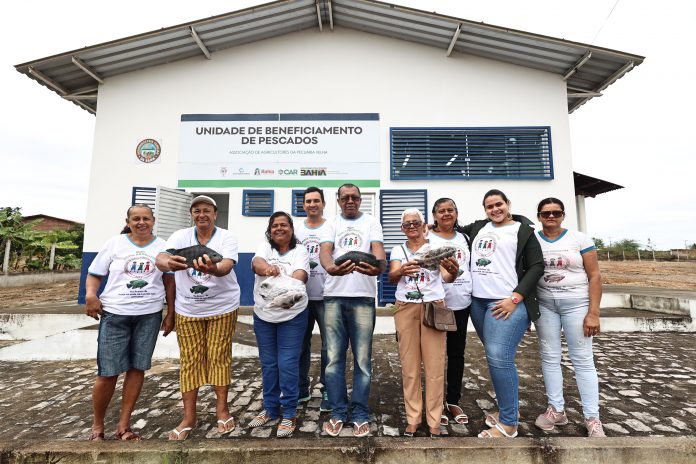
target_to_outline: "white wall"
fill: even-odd
[[[97,251],[107,238],[121,230],[133,186],[176,186],[180,115],[193,113],[374,112],[380,114],[382,189],[424,188],[424,182],[389,181],[389,128],[399,126],[551,126],[554,181],[434,181],[427,183],[429,206],[440,196],[454,197],[459,206],[461,223],[484,216],[481,203],[484,191],[498,187],[510,196],[513,211],[534,218],[536,202],[545,196],[556,196],[566,201],[568,227],[576,226],[565,82],[553,74],[457,53],[447,59],[445,50],[341,28],[334,31],[303,31],[218,52],[208,61],[203,56],[110,78],[100,88],[86,226],[85,251]],[[230,227],[240,239],[240,251],[254,252],[268,219],[241,217],[241,189],[192,189],[199,191],[230,191]],[[135,162],[135,145],[146,137],[162,141],[161,163],[147,165]],[[290,189],[276,189],[276,210],[290,210]],[[326,189],[331,202],[336,189]],[[336,211],[332,204],[326,211]]]

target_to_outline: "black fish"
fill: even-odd
[[[201,245],[195,245],[179,249],[167,249],[166,252],[176,256],[181,256],[186,258],[187,267],[193,267],[193,262],[195,259],[203,257],[204,254],[208,256],[214,263],[220,262],[223,258],[220,254],[208,247]]]
[[[339,257],[333,263],[338,266],[350,260],[352,263],[357,265],[364,262],[372,266],[379,267],[379,260],[377,260],[375,256],[369,253],[358,251],[350,251]]]

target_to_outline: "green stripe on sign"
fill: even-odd
[[[206,180],[190,179],[178,180],[178,187],[213,187],[217,188],[228,187],[306,187],[312,186],[321,187],[338,187],[346,183],[351,183],[360,187],[380,187],[380,180],[375,179],[359,180],[332,180],[311,178],[313,179],[290,179],[286,180],[262,179],[235,180],[231,179]]]

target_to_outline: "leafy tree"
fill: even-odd
[[[597,249],[601,249],[605,248],[605,244],[603,240],[604,239],[592,237],[592,239]]]
[[[34,235],[33,228],[38,220],[27,223],[22,222],[21,208],[17,207],[0,207],[0,244],[5,245],[1,248],[4,252],[3,269],[6,275],[9,271],[9,261],[12,242],[16,241],[21,243],[31,241]]]
[[[629,252],[636,252],[640,249],[641,245],[640,243],[633,239],[623,239],[614,243],[611,248],[615,250],[621,250]]]

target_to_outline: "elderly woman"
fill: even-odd
[[[226,434],[235,428],[235,422],[229,412],[227,401],[230,380],[232,339],[235,329],[240,298],[240,289],[233,269],[238,259],[237,241],[229,231],[216,227],[217,205],[211,197],[197,196],[191,201],[190,212],[195,226],[174,232],[167,242],[166,249],[180,249],[196,245],[205,245],[223,257],[217,264],[206,254],[195,259],[192,267],[188,267],[185,257],[162,252],[157,257],[157,266],[161,271],[175,272],[176,284],[176,319],[177,339],[180,351],[180,386],[184,408],[184,418],[169,434],[169,440],[185,440],[197,423],[196,406],[199,387],[210,383],[215,389],[216,400],[217,431]]]
[[[487,218],[464,227],[463,231],[473,238],[472,245],[471,271],[473,284],[471,318],[477,333],[484,346],[489,370],[500,412],[486,416],[486,423],[490,428],[477,435],[482,438],[516,437],[519,416],[518,375],[515,363],[517,348],[530,322],[539,319],[539,310],[536,295],[536,285],[543,272],[543,264],[541,248],[532,228],[522,216],[513,217],[510,212],[510,201],[502,191],[493,189],[484,194],[483,205]]]
[[[97,358],[98,372],[92,394],[94,418],[90,440],[104,440],[104,417],[115,390],[118,376],[125,371],[121,410],[115,438],[121,440],[139,440],[140,436],[130,429],[130,418],[144,382],[144,371],[149,369],[161,322],[165,337],[172,330],[174,323],[174,286],[173,275],[163,275],[155,266],[156,257],[165,247],[165,241],[152,235],[155,220],[151,208],[143,204],[136,204],[127,209],[126,226],[121,234],[112,238],[105,244],[89,267],[86,282],[86,314],[98,321],[100,315]],[[162,309],[166,289],[168,314],[162,323]],[[97,293],[103,278],[108,275],[108,279],[104,290],[98,298]]]
[[[419,254],[427,250],[428,241],[425,237],[426,224],[420,211],[416,209],[407,209],[401,215],[402,231],[408,238],[403,244],[392,249],[390,257],[390,270],[388,276],[390,283],[397,284],[395,322],[402,368],[403,392],[408,424],[403,435],[411,438],[420,426],[423,409],[421,382],[421,363],[425,371],[425,404],[426,418],[431,437],[440,436],[440,421],[442,410],[444,386],[444,360],[446,333],[423,325],[424,302],[443,302],[445,295],[443,281],[452,283],[457,275],[459,267],[457,260],[451,257],[442,260],[438,269],[433,271],[420,267],[416,260]]]
[[[565,336],[581,399],[585,424],[589,437],[605,437],[599,414],[598,378],[593,358],[592,337],[600,332],[600,302],[602,294],[602,286],[596,249],[593,241],[583,233],[561,227],[565,214],[563,202],[556,198],[546,198],[539,203],[537,216],[544,228],[537,232],[544,257],[544,275],[538,282],[539,303],[541,316],[535,323],[537,331],[548,404],[547,410],[536,419],[535,425],[545,431],[553,430],[556,425],[564,425],[569,422],[564,410],[563,379],[561,368],[561,330]]]
[[[440,198],[434,204],[432,210],[434,221],[433,227],[428,236],[430,243],[434,246],[454,246],[457,251],[455,257],[459,264],[459,274],[453,283],[444,283],[446,306],[454,311],[457,327],[457,331],[447,332],[447,344],[446,393],[441,425],[447,425],[449,421],[448,414],[459,425],[468,423],[468,417],[459,404],[461,393],[464,369],[464,355],[471,301],[472,285],[470,267],[469,237],[455,230],[461,227],[458,222],[458,210],[454,200],[447,198]]]
[[[260,244],[252,261],[252,268],[255,274],[254,297],[254,327],[262,370],[264,410],[251,420],[248,427],[258,427],[278,418],[282,413],[283,418],[277,430],[277,437],[282,438],[292,435],[297,425],[296,412],[299,396],[299,363],[308,317],[306,292],[304,288],[309,272],[309,255],[305,247],[299,244],[294,232],[293,221],[286,212],[275,212],[270,218],[266,232],[266,241]],[[261,290],[262,284],[267,281],[270,288],[270,279],[281,275],[293,277],[304,292],[304,298],[287,308],[271,304],[263,298]]]

